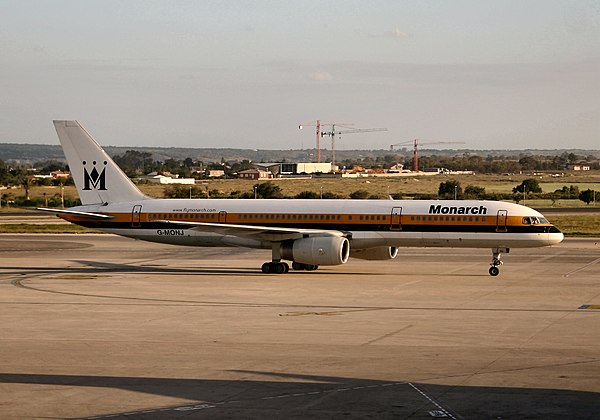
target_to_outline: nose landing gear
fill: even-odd
[[[491,266],[489,269],[489,274],[492,276],[496,276],[500,273],[498,272],[500,271],[498,267],[503,264],[503,263],[500,258],[501,257],[501,253],[509,253],[510,249],[508,248],[492,248],[492,254],[493,252]]]

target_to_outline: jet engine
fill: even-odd
[[[351,252],[351,257],[354,258],[366,260],[386,260],[393,259],[397,256],[398,252],[398,247],[373,247],[375,248],[357,249],[353,249]]]
[[[337,265],[346,263],[349,257],[350,251],[350,245],[348,239],[344,237],[339,237],[322,237],[304,238],[282,243],[280,249],[282,258],[296,262],[315,266],[324,265]]]

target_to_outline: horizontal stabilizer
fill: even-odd
[[[102,214],[87,212],[71,210],[59,209],[41,208],[37,208],[37,210],[42,211],[53,213],[57,215],[62,215],[60,214],[76,216],[85,217],[93,219],[102,219],[104,220],[113,218],[114,217]]]

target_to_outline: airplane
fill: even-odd
[[[492,250],[489,275],[498,276],[502,253],[508,253],[511,248],[545,247],[560,243],[564,237],[562,232],[537,211],[521,205],[506,202],[466,200],[373,200],[229,199],[157,199],[144,195],[93,138],[76,120],[55,120],[54,124],[82,204],[68,209],[39,208],[75,224],[135,239],[168,244],[207,247],[245,247],[272,250],[272,258],[261,266],[262,273],[286,273],[291,269],[312,271],[319,267],[345,264],[351,258],[375,261],[395,259],[400,247],[436,247],[487,248]]]

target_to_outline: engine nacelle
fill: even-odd
[[[304,238],[282,243],[280,248],[282,258],[300,263],[318,266],[319,265],[337,265],[347,263],[350,253],[350,245],[348,239],[344,237],[315,237],[313,238]]]
[[[373,247],[375,248],[357,249],[353,249],[351,252],[351,257],[354,258],[366,260],[386,260],[393,259],[397,256],[398,252],[398,247]]]

